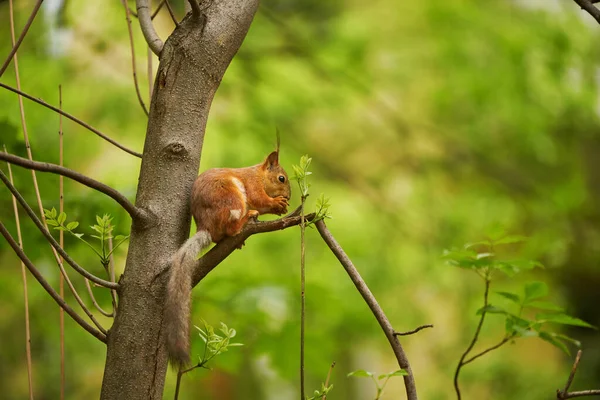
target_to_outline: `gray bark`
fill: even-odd
[[[164,44],[160,57],[160,64],[154,87],[137,194],[136,205],[151,216],[144,221],[133,221],[125,271],[120,282],[118,313],[113,326],[108,333],[107,355],[101,394],[101,399],[161,399],[167,367],[167,359],[161,327],[165,287],[168,280],[168,260],[188,235],[190,223],[188,200],[191,186],[197,175],[208,113],[214,95],[228,65],[244,39],[258,6],[258,0],[214,0],[201,16],[187,16]]]

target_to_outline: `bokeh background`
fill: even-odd
[[[600,326],[600,131],[598,86],[600,82],[599,26],[572,1],[526,0],[318,1],[264,0],[244,44],[226,74],[212,106],[200,169],[218,166],[240,167],[258,163],[274,147],[276,127],[282,134],[282,164],[290,170],[304,153],[313,157],[310,208],[321,192],[331,199],[329,227],[352,258],[397,330],[407,330],[430,322],[434,327],[402,340],[412,364],[421,399],[453,399],[452,378],[457,361],[471,339],[484,288],[478,275],[446,265],[441,257],[443,250],[482,238],[497,225],[531,238],[513,250],[523,257],[541,261],[547,268],[495,281],[492,290],[518,291],[526,281],[541,280],[550,285],[550,299],[581,319]],[[215,359],[212,371],[199,370],[184,377],[181,399],[294,399],[298,397],[299,329],[299,229],[254,236],[194,289],[194,319],[198,325],[201,317],[216,327],[221,320],[236,329],[243,345]],[[122,3],[47,0],[18,54],[22,89],[57,106],[59,83],[63,89],[63,108],[134,149],[141,151],[147,120],[135,97],[125,14]],[[373,316],[315,230],[307,230],[307,392],[317,389],[335,360],[330,399],[373,400],[375,389],[365,378],[346,378],[347,373],[358,368],[385,374],[398,368]],[[493,352],[462,370],[461,383],[465,399],[551,399],[566,380],[573,358],[538,338],[526,338]],[[5,241],[0,239],[0,398],[21,399],[27,396],[23,292],[19,262]],[[65,121],[65,165],[111,185],[134,200],[140,161],[115,148],[75,124]],[[28,277],[36,399],[57,399],[59,394],[59,339],[58,308],[34,280]],[[66,318],[67,399],[97,398],[102,380],[105,346]],[[66,182],[65,212],[88,234],[97,214],[111,213],[118,233],[128,233],[130,220],[109,198],[77,184]],[[34,159],[58,163],[58,115],[26,100],[25,111]],[[573,389],[600,388],[600,349],[597,330],[556,328],[582,341],[584,352]],[[11,153],[26,156],[16,94],[0,90],[0,141]],[[55,288],[59,277],[48,246],[32,223],[23,218],[24,248]],[[135,51],[142,95],[148,104],[147,49],[134,19]],[[104,271],[92,253],[68,237],[65,245],[74,258],[100,276]],[[38,173],[44,206],[58,208],[58,177]],[[477,349],[497,343],[504,333],[503,319],[490,316]],[[10,48],[8,0],[0,1],[0,53],[3,60]],[[15,233],[11,199],[7,188],[0,187],[0,219]],[[14,166],[16,185],[34,206],[35,201],[30,172]],[[34,2],[16,1],[17,31],[23,26]],[[391,379],[383,398],[405,398],[401,378]],[[163,40],[174,27],[166,11],[154,20]],[[116,252],[117,271],[123,270],[127,246]],[[170,370],[164,398],[172,398],[175,379]],[[103,307],[110,308],[110,297],[99,288],[95,291]],[[15,86],[12,65],[0,81]],[[71,272],[77,288],[85,295],[84,283]],[[173,3],[177,16],[183,16],[183,1]],[[491,292],[491,303],[504,305],[502,298]]]

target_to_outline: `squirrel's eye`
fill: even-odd
[[[278,179],[281,183],[285,183],[285,177],[282,175],[281,174],[278,178]]]

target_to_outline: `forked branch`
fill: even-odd
[[[36,216],[34,212],[14,186],[2,171],[0,169],[0,178],[26,212],[30,218],[48,241],[56,250],[64,260],[83,276],[93,282],[101,286],[112,289],[118,289],[119,285],[113,282],[109,282],[95,276],[77,264],[64,250],[60,245],[45,228],[41,220]]]
[[[146,218],[147,214],[142,210],[136,207],[124,196],[119,192],[109,186],[80,173],[58,165],[49,163],[33,161],[7,153],[0,152],[0,159],[25,168],[44,172],[48,172],[64,176],[74,180],[84,185],[101,192],[110,197],[123,207],[130,215],[134,221],[142,221]]]
[[[315,224],[321,236],[348,274],[359,292],[371,310],[385,334],[395,355],[400,367],[409,373],[403,377],[408,400],[417,400],[417,392],[414,377],[407,357],[399,341],[391,324],[368,287],[349,258],[327,228],[323,220],[319,220]]]
[[[61,308],[64,309],[67,314],[84,329],[103,342],[106,343],[106,335],[101,332],[90,325],[67,304],[56,292],[44,278],[22,250],[1,221],[0,222],[0,235],[1,233],[17,255],[26,266],[31,273],[40,284],[50,295]]]
[[[569,392],[569,389],[571,385],[579,363],[582,355],[582,350],[579,350],[577,354],[570,374],[564,389],[562,390],[557,390],[557,399],[561,400],[579,397],[594,396],[600,396],[600,390],[585,390],[581,391]]]

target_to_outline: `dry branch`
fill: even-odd
[[[67,118],[94,133],[103,139],[124,151],[130,154],[140,158],[142,157],[142,154],[129,149],[107,136],[95,128],[66,112],[65,112],[58,108],[53,106],[38,98],[36,98],[18,89],[5,84],[0,82],[0,87],[10,91],[26,98],[56,112],[57,113]]]
[[[148,216],[143,210],[135,207],[124,195],[109,186],[80,173],[58,165],[49,163],[33,161],[7,153],[0,153],[0,159],[25,168],[44,172],[48,172],[64,176],[74,180],[84,185],[101,192],[110,197],[123,207],[130,215],[133,220],[142,221]]]
[[[5,227],[3,223],[0,220],[0,235],[1,233],[17,255],[44,289],[46,290],[59,306],[65,310],[73,319],[76,322],[84,329],[103,342],[106,343],[106,335],[90,325],[77,314],[56,292],[49,284],[42,275],[32,263],[16,242]]]
[[[408,400],[417,400],[417,392],[414,377],[407,357],[397,337],[391,324],[368,287],[349,258],[327,228],[323,220],[316,222],[316,226],[321,236],[348,274],[380,325],[386,336],[392,348],[400,367],[409,373],[403,377]]]
[[[568,378],[564,390],[557,390],[557,399],[561,400],[579,397],[596,396],[600,396],[600,390],[585,390],[573,392],[568,392],[571,385],[578,367],[582,354],[582,350],[579,350],[576,356],[572,369]]]

